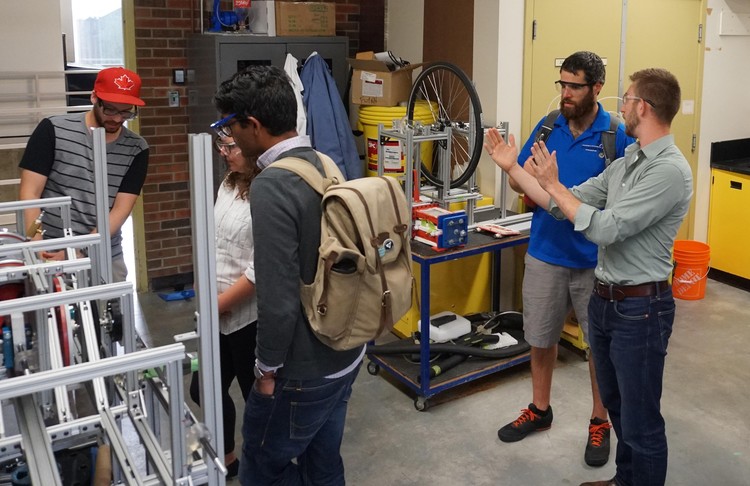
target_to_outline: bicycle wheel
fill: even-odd
[[[439,131],[448,126],[452,129],[450,163],[450,187],[454,188],[465,184],[475,171],[481,154],[483,142],[482,110],[478,96],[470,79],[459,67],[446,62],[438,62],[429,65],[418,76],[413,86],[408,101],[407,114],[408,120],[413,120],[415,107],[419,104],[429,109],[434,117],[433,129]],[[433,185],[442,186],[446,175],[440,173],[440,159],[447,146],[444,140],[433,143],[433,154],[430,168],[423,163],[421,168],[422,176]]]

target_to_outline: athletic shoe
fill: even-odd
[[[514,422],[510,423],[498,430],[498,436],[501,441],[506,442],[513,442],[520,441],[530,433],[536,431],[542,431],[550,428],[553,418],[551,405],[546,412],[541,412],[532,402],[527,409],[522,409],[522,414]]]
[[[231,479],[237,477],[239,472],[239,459],[236,459],[236,460],[226,466],[228,472],[226,476],[227,479]]]
[[[587,465],[594,467],[601,467],[607,463],[610,455],[610,433],[611,425],[607,420],[603,420],[598,418],[593,418],[590,423],[587,443],[584,458]]]

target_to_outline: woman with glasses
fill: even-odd
[[[225,462],[229,471],[227,478],[238,476],[239,461],[234,451],[236,410],[228,389],[236,377],[244,398],[250,391],[254,379],[253,372],[254,361],[250,358],[254,352],[256,341],[257,304],[255,294],[254,251],[252,233],[252,222],[249,201],[249,191],[253,179],[260,171],[254,161],[244,156],[231,137],[218,137],[214,144],[227,166],[227,173],[219,189],[214,209],[216,253],[216,271],[218,287],[219,335]],[[200,405],[199,376],[194,372],[190,388],[190,397]]]

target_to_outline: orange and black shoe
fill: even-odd
[[[584,458],[587,465],[594,467],[601,467],[607,463],[610,455],[610,434],[611,424],[606,420],[595,418],[590,420],[589,428],[587,445],[586,445]]]
[[[498,436],[501,441],[506,442],[513,442],[520,441],[532,432],[550,429],[553,418],[552,407],[550,405],[546,411],[540,411],[532,402],[527,409],[523,409],[519,418],[498,430]]]

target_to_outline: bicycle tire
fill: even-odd
[[[417,77],[412,87],[407,106],[407,118],[413,121],[416,103],[424,103],[433,113],[435,120],[432,127],[437,130],[441,130],[448,126],[452,128],[450,188],[455,188],[464,185],[475,172],[481,155],[484,135],[482,121],[482,110],[480,101],[472,82],[460,68],[448,62],[435,62],[426,67]],[[446,146],[443,141],[433,143],[432,170],[422,163],[421,174],[431,184],[442,187],[444,178],[439,172],[440,150]]]

